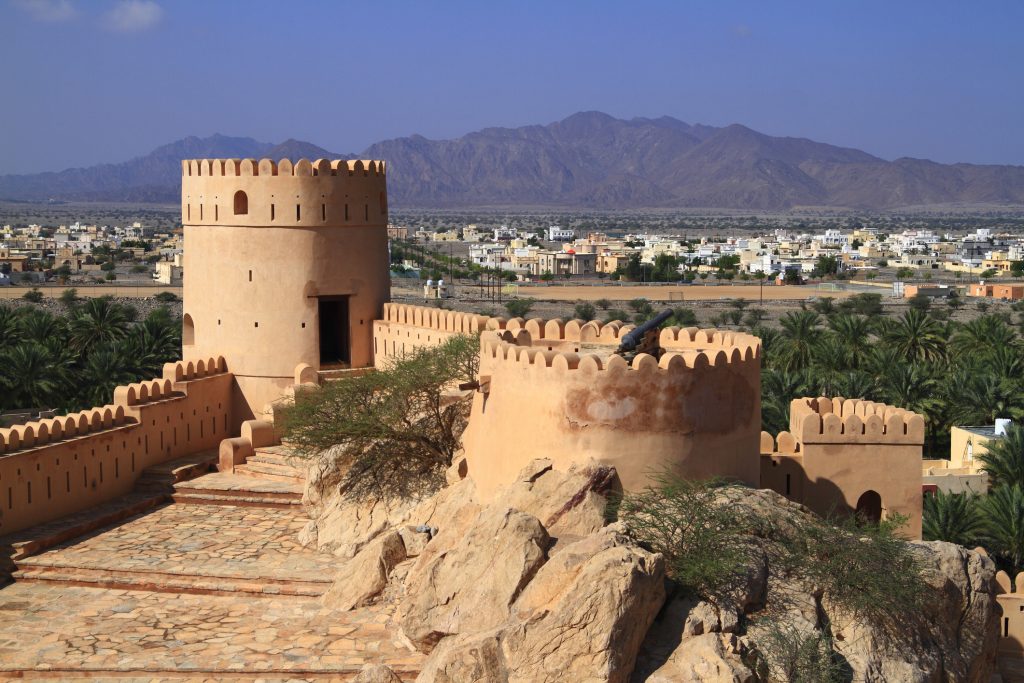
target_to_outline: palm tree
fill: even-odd
[[[984,315],[962,324],[958,325],[955,332],[950,340],[950,347],[957,356],[969,356],[983,352],[992,352],[998,349],[1012,347],[1017,341],[1016,332],[1000,316],[992,315]]]
[[[16,309],[5,305],[0,307],[0,351],[15,346],[20,340],[20,330],[16,313]]]
[[[837,376],[834,380],[835,392],[832,396],[841,396],[849,398],[858,398],[865,399],[879,395],[878,383],[871,374],[862,370],[852,370]]]
[[[814,348],[819,341],[820,335],[819,323],[820,319],[817,313],[810,311],[795,311],[784,314],[780,319],[781,330],[780,335],[785,344],[779,355],[779,364],[782,369],[791,371],[806,368],[811,364]]]
[[[954,374],[953,381],[947,383],[947,400],[951,407],[950,416],[958,424],[992,424],[998,417],[1009,418],[1016,420],[1024,417],[1024,389],[1019,381],[1004,379],[994,374],[968,370]]]
[[[934,361],[944,357],[946,349],[946,335],[943,325],[922,311],[911,308],[900,318],[890,323],[884,334],[885,341],[893,346],[906,361]]]
[[[924,417],[926,425],[926,452],[933,452],[938,438],[938,430],[941,423],[939,418],[946,406],[941,397],[939,382],[930,371],[931,367],[918,363],[911,364],[901,363],[889,368],[880,380],[879,393],[887,403],[918,413]]]
[[[769,369],[762,374],[762,428],[774,434],[789,429],[789,410],[791,401],[795,398],[807,395],[811,389],[805,373],[799,371],[791,372]]]
[[[988,442],[985,453],[979,455],[978,459],[982,464],[982,470],[989,474],[991,487],[996,488],[1011,486],[1024,487],[1024,428],[1012,423],[1003,437]]]
[[[1003,562],[1004,566],[1012,576],[1022,569],[1022,560],[1024,560],[1024,492],[1017,483],[1011,485],[997,487],[981,500],[980,507],[986,526],[987,535],[991,541],[992,549]]]
[[[130,383],[138,379],[138,374],[132,371],[130,364],[119,351],[117,347],[111,344],[104,344],[93,348],[79,372],[81,391],[80,396],[85,405],[103,405],[112,401],[113,391],[117,386]]]
[[[47,339],[59,338],[63,341],[66,334],[64,319],[53,315],[44,310],[33,308],[20,317],[19,324],[22,339],[45,343]]]
[[[133,316],[126,311],[127,307],[114,303],[108,296],[89,300],[78,308],[70,323],[71,345],[80,351],[85,351],[97,344],[119,340],[126,334]]]
[[[978,497],[973,495],[948,493],[938,490],[924,497],[922,532],[924,540],[941,540],[969,547],[977,545],[984,538],[985,524],[978,506]]]
[[[6,390],[0,400],[5,408],[37,408],[53,406],[60,399],[64,383],[63,369],[54,363],[53,358],[46,347],[36,342],[24,342],[0,354],[0,376],[3,380]]]
[[[872,347],[871,335],[874,330],[874,325],[870,319],[862,316],[847,314],[841,314],[830,318],[828,322],[830,328],[841,342],[846,352],[846,364],[848,368],[855,369],[862,367],[868,356]]]
[[[140,375],[149,376],[158,373],[165,363],[179,359],[181,345],[180,328],[160,318],[151,316],[141,323],[132,327],[128,334],[119,344],[120,354],[134,371]]]

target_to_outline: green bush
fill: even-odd
[[[627,312],[620,309],[611,309],[605,312],[605,323],[617,320],[623,322],[628,322],[630,319],[630,314]]]
[[[589,303],[583,302],[576,304],[574,311],[574,317],[581,320],[590,321],[594,319],[596,315],[595,307]]]
[[[178,296],[171,292],[165,292],[158,292],[154,297],[155,300],[166,303],[175,302],[179,300]]]
[[[602,310],[607,310],[611,307],[611,302],[607,299],[603,298],[595,301],[595,305]]]
[[[532,299],[524,299],[514,298],[505,303],[506,310],[511,317],[524,317],[529,313],[532,308],[534,303]]]
[[[303,455],[310,456],[331,448],[339,471],[344,471],[344,489],[356,496],[405,493],[438,487],[443,484],[444,474],[461,442],[461,436],[469,417],[469,401],[450,401],[447,390],[459,384],[476,380],[479,360],[479,341],[475,337],[455,336],[441,346],[422,348],[397,359],[385,368],[343,381],[326,383],[318,391],[297,393],[295,404],[282,412],[282,430]]]
[[[24,294],[23,295],[23,299],[33,303],[38,303],[42,301],[44,297],[43,293],[37,288],[34,288]]]

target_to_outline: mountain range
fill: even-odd
[[[177,202],[180,195],[180,158],[374,158],[388,161],[389,195],[393,207],[452,208],[456,207],[519,206],[613,209],[690,207],[777,210],[799,207],[840,207],[875,210],[938,204],[1024,204],[1024,166],[950,164],[907,158],[888,161],[861,151],[798,138],[768,136],[738,124],[721,127],[688,124],[670,117],[620,120],[599,112],[582,112],[548,125],[485,129],[450,140],[431,140],[418,135],[382,141],[357,154],[335,154],[308,142],[289,140],[277,145],[244,138],[215,135],[205,138],[189,137],[160,147],[149,154],[126,162],[38,174],[0,176],[0,199],[153,202]]]

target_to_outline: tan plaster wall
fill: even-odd
[[[214,365],[212,372],[183,362],[165,366],[164,378],[117,388],[112,405],[0,430],[0,536],[92,507],[129,492],[144,468],[193,453],[216,449],[231,422],[230,401],[232,375]]]
[[[295,369],[301,362],[320,370],[318,296],[348,296],[351,367],[373,366],[373,321],[379,318],[390,293],[387,238],[386,181],[382,162],[297,161],[201,160],[183,162],[182,211],[185,243],[184,314],[194,330],[194,343],[183,346],[184,358],[224,355],[237,379],[236,423],[261,415],[266,404],[280,397],[293,380]],[[234,215],[233,196],[240,189],[247,194],[247,214]],[[302,207],[298,219],[295,206]]]
[[[854,399],[820,397],[795,399],[790,406],[790,431],[781,433],[775,438],[763,433],[761,443],[761,465],[762,485],[785,495],[784,482],[771,468],[793,475],[798,466],[802,474],[798,498],[795,493],[788,496],[822,515],[847,513],[855,509],[859,498],[868,491],[877,491],[882,501],[883,516],[897,514],[907,516],[907,522],[901,533],[911,538],[921,538],[922,500],[922,450],[924,438],[924,422],[920,415],[893,406]]]
[[[639,490],[651,483],[650,475],[664,470],[692,478],[729,477],[757,486],[759,478],[758,448],[760,417],[759,377],[760,370],[759,347],[715,354],[695,351],[664,354],[660,363],[647,354],[638,355],[630,367],[621,357],[612,355],[602,361],[596,356],[557,352],[493,341],[484,339],[481,378],[486,387],[475,395],[469,425],[463,439],[469,472],[484,500],[509,481],[533,458],[550,458],[558,468],[590,459],[615,467],[625,490]]]
[[[950,434],[951,442],[949,468],[968,468],[976,471],[981,465],[979,457],[988,452],[987,445],[990,439],[958,427],[952,427]],[[968,442],[973,443],[973,460],[967,460],[967,448]]]

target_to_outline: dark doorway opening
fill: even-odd
[[[351,361],[349,331],[349,303],[348,296],[319,297],[318,306],[320,357],[321,368],[333,366],[349,367]]]
[[[858,517],[861,521],[869,523],[876,524],[881,521],[882,513],[882,505],[880,495],[873,490],[869,490],[860,496],[857,502],[856,513]]]

